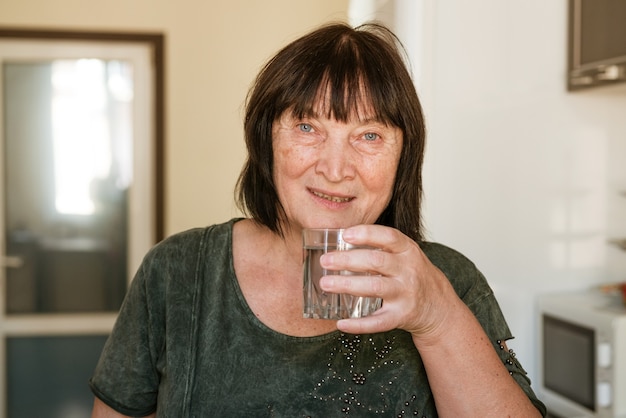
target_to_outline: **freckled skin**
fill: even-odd
[[[320,115],[298,119],[287,113],[274,123],[273,132],[274,162],[274,175],[277,192],[291,227],[297,230],[303,227],[344,227],[375,222],[390,200],[402,146],[402,134],[400,129],[375,120],[356,117],[345,123]]]

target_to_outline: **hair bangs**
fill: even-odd
[[[384,92],[390,90],[381,71],[372,71],[372,68],[381,68],[384,64],[370,54],[351,39],[344,39],[343,42],[337,43],[315,53],[316,60],[309,65],[298,81],[288,93],[283,107],[292,111],[294,116],[299,117],[322,115],[343,122],[355,119],[364,120],[373,119],[388,124],[395,124],[396,119],[389,108]]]

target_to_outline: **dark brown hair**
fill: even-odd
[[[282,235],[285,215],[274,185],[273,170],[272,125],[287,110],[299,117],[313,114],[316,103],[325,97],[329,100],[324,110],[338,121],[346,121],[361,110],[360,106],[369,106],[378,120],[401,129],[403,134],[403,145],[391,200],[376,223],[393,227],[417,241],[422,239],[421,210],[422,186],[421,173],[425,143],[425,128],[421,106],[404,58],[404,51],[395,35],[384,26],[372,23],[353,28],[341,22],[321,27],[289,44],[277,53],[262,69],[248,95],[244,125],[244,131],[248,157],[238,180],[236,194],[238,207],[257,222]]]

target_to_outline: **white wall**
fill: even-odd
[[[406,7],[404,0],[393,2],[401,10],[394,15],[413,22],[412,33],[402,35],[424,39],[418,54],[413,56],[413,65],[419,67],[417,84],[422,96],[427,118],[428,142],[425,171],[426,195],[426,222],[430,239],[447,244],[465,253],[480,267],[492,285],[516,338],[511,344],[533,378],[537,374],[534,304],[538,295],[545,292],[585,288],[601,283],[626,279],[626,254],[606,244],[608,237],[626,237],[626,198],[619,195],[626,185],[626,84],[570,94],[565,89],[566,63],[567,4],[565,0],[557,1],[481,0],[472,2],[423,0],[418,12]],[[383,17],[388,14],[389,4],[383,9]]]

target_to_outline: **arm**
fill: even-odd
[[[128,416],[120,414],[111,408],[99,399],[100,398],[95,397],[91,418],[129,418]],[[156,418],[156,412],[146,417],[147,418]]]
[[[380,276],[327,276],[322,282],[322,287],[328,292],[382,297],[384,301],[382,308],[373,315],[363,318],[338,321],[338,329],[350,333],[364,333],[381,332],[397,328],[410,332],[425,366],[440,417],[476,416],[491,417],[513,416],[536,417],[541,415],[505,367],[488,336],[472,312],[459,297],[444,273],[432,264],[416,243],[394,229],[376,225],[367,225],[350,228],[343,234],[346,241],[356,244],[365,244],[380,247],[384,251],[337,252],[322,256],[322,265],[327,268],[378,272]]]
[[[509,373],[498,356],[487,336],[470,310],[459,299],[458,306],[450,309],[439,330],[428,336],[413,336],[413,340],[422,357],[440,417],[474,416],[495,417],[513,416],[536,417],[542,416]]]

